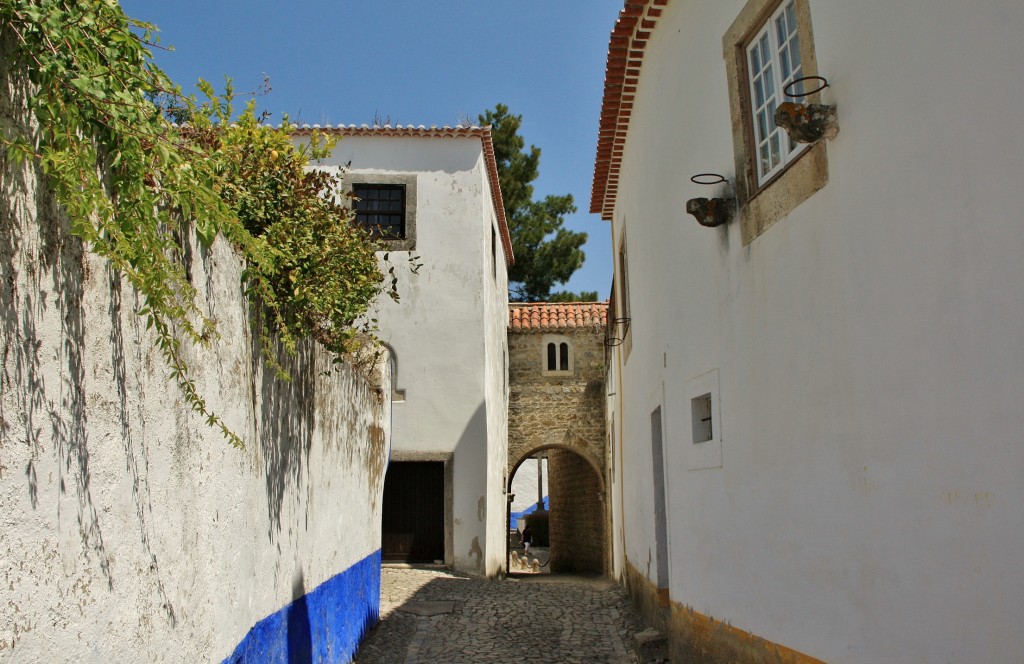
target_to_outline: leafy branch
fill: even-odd
[[[279,130],[262,125],[251,102],[233,125],[231,84],[221,97],[207,83],[200,82],[205,101],[186,95],[152,62],[155,26],[128,18],[112,0],[0,0],[0,39],[13,43],[16,57],[33,88],[28,104],[39,124],[0,137],[9,159],[20,163],[29,158],[42,169],[68,217],[71,232],[129,282],[142,296],[139,310],[187,404],[237,447],[243,442],[208,406],[197,388],[184,353],[185,343],[204,345],[217,336],[215,322],[201,312],[182,260],[186,233],[193,229],[202,245],[209,246],[219,234],[231,241],[245,260],[244,282],[253,303],[266,358],[280,371],[269,350],[272,334],[293,351],[298,338],[311,335],[335,353],[353,349],[358,321],[384,287],[369,236],[351,225],[349,208],[337,196],[340,175],[309,170],[306,165],[327,155],[333,143],[317,136],[306,146],[294,147],[287,122]],[[188,124],[173,123],[169,115]]]

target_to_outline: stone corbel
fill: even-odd
[[[823,138],[833,139],[838,133],[837,113],[835,105],[814,104],[800,104],[792,102],[784,102],[777,107],[774,118],[776,125],[786,130],[791,139],[799,143],[813,143]]]
[[[716,227],[727,223],[732,217],[732,211],[735,203],[734,199],[718,198],[694,198],[686,201],[686,212],[694,216],[700,225],[707,227]]]

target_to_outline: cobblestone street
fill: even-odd
[[[382,571],[381,622],[366,638],[354,661],[360,664],[516,663],[531,662],[605,664],[636,663],[632,638],[642,627],[622,588],[605,579],[541,575],[492,581],[437,569],[385,566]]]

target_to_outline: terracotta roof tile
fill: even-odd
[[[293,128],[292,135],[308,135],[316,131],[323,133],[344,136],[401,137],[436,138],[477,138],[481,141],[490,188],[497,218],[503,247],[508,267],[514,265],[514,258],[497,171],[491,130],[490,126],[438,126],[388,125],[383,126],[355,125],[313,125],[305,124]]]
[[[600,329],[606,326],[609,302],[528,303],[510,303],[510,330],[515,331],[551,331],[577,329],[590,327]]]
[[[634,95],[641,70],[645,47],[668,0],[627,0],[611,33],[606,67],[605,88],[602,106],[590,209],[590,213],[600,213],[603,220],[611,220],[615,204],[622,152],[633,106]]]

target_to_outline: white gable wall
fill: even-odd
[[[483,368],[485,372],[485,397],[487,417],[487,434],[490,444],[487,462],[486,513],[486,553],[485,574],[492,577],[505,570],[506,561],[507,521],[507,483],[506,469],[508,453],[508,345],[507,329],[509,322],[507,264],[497,218],[489,196],[483,196],[485,229],[482,239],[482,252],[485,257],[483,279],[485,360]],[[480,169],[481,186],[489,193],[489,183],[485,169]]]
[[[505,350],[504,331],[507,324],[507,274],[498,234],[498,265],[495,271],[491,259],[491,229],[498,227],[479,137],[441,138],[350,136],[341,140],[327,165],[351,164],[352,182],[362,173],[397,173],[417,175],[416,250],[389,252],[390,267],[394,267],[401,299],[397,303],[382,297],[377,313],[381,338],[396,351],[399,371],[396,388],[405,390],[405,401],[393,404],[395,452],[453,453],[452,540],[454,559],[446,561],[467,572],[494,575],[504,563],[504,539],[499,533],[504,515],[503,472],[507,441],[505,378],[501,371]],[[412,275],[409,255],[423,265]]]
[[[670,589],[672,600],[828,662],[925,661],[1012,661],[1023,645],[1016,623],[1024,611],[1024,580],[1017,571],[1024,548],[1023,484],[1024,356],[1019,347],[1024,321],[1024,237],[1019,212],[1024,206],[1024,141],[1015,129],[1024,103],[1024,83],[1015,46],[1024,6],[1011,0],[937,8],[924,0],[898,3],[810,0],[818,70],[832,82],[822,101],[838,104],[841,133],[828,143],[829,183],[744,248],[736,221],[719,230],[701,228],[684,210],[685,199],[719,193],[689,182],[690,175],[711,170],[735,178],[722,37],[745,3],[671,1],[648,44],[627,143],[613,229],[616,244],[624,227],[629,247],[632,345],[621,372],[625,553],[631,564],[655,580],[650,414],[663,406],[669,516]],[[723,463],[719,469],[690,470],[689,379],[714,368],[719,371]]]

